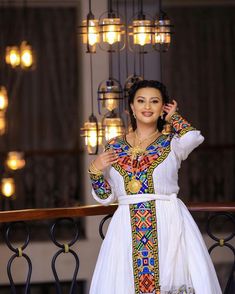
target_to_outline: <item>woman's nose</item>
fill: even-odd
[[[150,103],[148,101],[145,105],[146,110],[147,109],[150,109]]]

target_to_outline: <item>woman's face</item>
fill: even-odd
[[[133,102],[131,106],[133,113],[135,113],[136,117],[136,121],[141,123],[148,124],[155,124],[159,117],[162,113],[163,103],[163,101],[161,93],[158,89],[148,87],[146,88],[142,88],[138,90],[137,91],[134,98]]]

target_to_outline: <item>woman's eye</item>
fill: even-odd
[[[145,101],[141,99],[140,99],[136,101],[139,103],[143,103]]]
[[[156,100],[151,101],[154,103],[158,103],[160,101]]]

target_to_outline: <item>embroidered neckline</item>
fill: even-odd
[[[162,134],[160,134],[156,139],[147,146],[144,150],[147,151],[149,148],[150,147],[152,146],[158,142],[160,138],[164,137],[168,137],[166,135]],[[133,147],[127,140],[126,136],[125,134],[122,138],[125,143],[128,147],[133,148]]]

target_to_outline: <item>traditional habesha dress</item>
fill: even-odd
[[[202,143],[204,139],[200,132],[194,128],[176,112],[171,118],[172,132],[167,135],[162,134],[146,148],[145,153],[133,159],[131,152],[132,147],[126,140],[125,136],[115,138],[109,141],[105,149],[114,149],[119,155],[118,161],[105,171],[104,175],[98,176],[91,173],[92,189],[93,196],[100,204],[107,205],[114,202],[118,202],[118,208],[114,214],[108,228],[105,239],[102,244],[91,283],[90,294],[162,294],[171,293],[178,294],[222,294],[221,289],[219,285],[215,270],[199,230],[189,211],[184,204],[177,196],[179,190],[178,183],[178,170],[183,159],[184,161],[192,150]],[[134,179],[141,184],[138,192],[133,193],[130,182]]]

